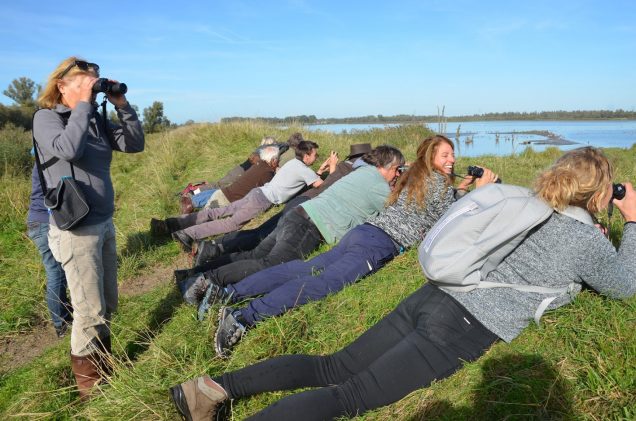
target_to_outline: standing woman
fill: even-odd
[[[225,400],[249,396],[267,391],[313,388],[281,399],[249,418],[256,420],[324,420],[345,416],[352,417],[399,400],[411,392],[451,375],[467,361],[477,360],[496,340],[512,341],[532,320],[545,295],[509,288],[479,288],[466,292],[453,292],[429,282],[401,302],[398,307],[342,350],[327,356],[295,355],[279,356],[214,378],[203,376],[178,386],[184,399],[174,399],[179,411],[193,419],[208,419]],[[624,199],[613,201],[626,221],[621,245],[618,252],[593,223],[591,215],[606,208],[612,197],[612,167],[600,150],[587,147],[568,152],[537,179],[535,193],[555,211],[538,226],[486,277],[485,281],[555,288],[573,286],[550,303],[548,310],[570,303],[585,283],[599,292],[613,298],[626,298],[636,294],[636,192],[628,182]]]
[[[144,135],[140,121],[124,95],[108,94],[108,99],[115,107],[121,126],[103,120],[97,111],[93,87],[99,78],[99,66],[74,57],[68,57],[50,75],[39,100],[40,110],[34,115],[33,132],[47,188],[54,188],[63,176],[73,175],[91,209],[86,217],[70,230],[62,231],[50,219],[49,245],[55,259],[61,263],[66,274],[73,310],[73,322],[71,338],[71,359],[73,372],[79,388],[80,397],[84,400],[88,399],[90,390],[109,369],[107,362],[111,347],[110,321],[118,303],[117,282],[117,259],[114,227],[112,218],[114,210],[114,193],[110,172],[113,150],[129,153],[141,152],[144,148]]]

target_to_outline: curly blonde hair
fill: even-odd
[[[613,170],[611,164],[600,149],[592,147],[584,147],[567,152],[552,165],[552,167],[540,174],[536,180],[534,189],[537,195],[557,210],[562,210],[569,206],[577,206],[585,209],[594,214],[605,208],[609,202],[611,193],[608,187],[612,183]]]
[[[445,136],[439,134],[424,139],[418,147],[417,152],[417,158],[405,173],[400,176],[396,184],[387,201],[388,205],[394,204],[405,187],[407,190],[407,198],[406,203],[414,202],[422,209],[425,205],[425,200],[428,189],[428,183],[426,182],[435,170],[434,165],[434,161],[436,153],[442,143],[447,143],[454,150],[453,142]],[[447,179],[447,185],[452,185],[454,180],[452,176],[439,172]]]

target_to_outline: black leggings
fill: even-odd
[[[318,388],[285,397],[256,414],[250,419],[291,420],[321,420],[347,416],[351,417],[397,401],[413,391],[428,386],[433,380],[446,378],[459,369],[464,361],[473,361],[483,354],[498,338],[480,323],[452,297],[430,284],[426,284],[399,304],[396,309],[342,350],[326,356],[292,355],[276,357],[213,379],[223,386],[231,398],[247,397],[262,392],[310,387]]]

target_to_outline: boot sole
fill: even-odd
[[[188,421],[193,421],[190,413],[188,409],[187,403],[181,385],[170,387],[171,396],[176,408],[182,417],[184,419]]]

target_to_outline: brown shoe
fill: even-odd
[[[181,214],[189,214],[193,212],[194,208],[192,201],[192,200],[189,196],[185,195],[180,198],[180,206]]]
[[[78,356],[71,354],[72,371],[73,371],[79,391],[80,399],[85,402],[89,400],[93,388],[102,378],[100,372],[100,357],[98,352],[97,352],[84,356]]]
[[[171,396],[176,407],[179,413],[188,421],[209,420],[214,420],[223,402],[228,399],[227,393],[222,386],[215,382],[208,376],[203,376],[170,388]]]

